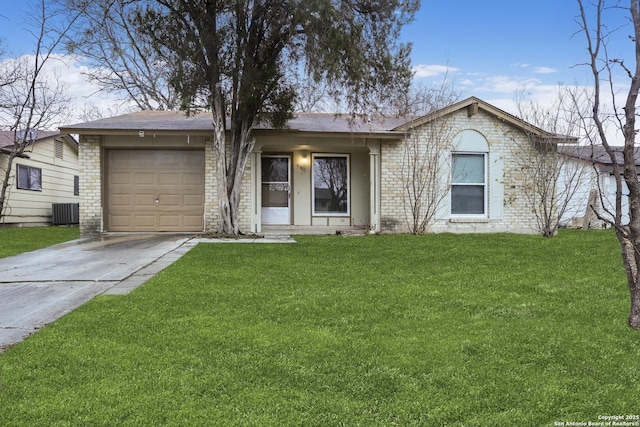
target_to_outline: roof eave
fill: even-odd
[[[190,129],[178,130],[154,129],[133,129],[117,128],[113,129],[95,128],[81,128],[65,127],[59,129],[63,132],[67,132],[71,134],[84,135],[126,136],[139,136],[142,131],[145,134],[157,136],[178,136],[188,134],[194,136],[207,136],[212,135],[213,130]]]
[[[182,136],[187,134],[193,136],[213,136],[213,129],[209,130],[197,129],[165,130],[141,129],[114,129],[82,128],[65,127],[59,129],[64,132],[81,135],[123,136],[140,136],[141,132],[146,136]],[[312,137],[329,138],[344,137],[362,139],[370,138],[389,139],[402,139],[405,133],[394,131],[345,132],[331,131],[307,131],[296,129],[255,129],[252,131],[254,135],[283,134],[294,134],[301,137]]]
[[[6,148],[0,148],[0,153],[10,155],[13,153],[15,153],[15,150],[10,150]],[[17,155],[15,156],[19,158],[30,159],[30,155],[29,157],[28,155],[23,153],[15,154]]]

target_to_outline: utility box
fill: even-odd
[[[52,223],[55,225],[68,225],[79,224],[79,203],[52,203]]]

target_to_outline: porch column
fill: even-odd
[[[374,232],[378,233],[381,229],[381,170],[380,147],[380,140],[366,142],[370,150],[370,229]]]
[[[261,233],[261,194],[262,196],[261,187],[261,157],[262,151],[253,151],[250,158],[252,163],[251,172],[251,205],[251,229],[253,233]]]

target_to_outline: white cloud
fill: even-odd
[[[454,73],[460,70],[457,68],[444,65],[432,65],[420,64],[413,67],[413,69],[416,78],[432,77],[444,74],[450,73]]]
[[[58,126],[84,121],[83,113],[87,106],[103,112],[108,115],[110,111],[126,110],[130,107],[115,95],[101,92],[98,86],[90,82],[85,74],[91,70],[81,63],[81,58],[74,55],[54,54],[47,61],[43,69],[43,80],[59,86],[69,99],[69,106],[70,114],[65,117],[60,117]],[[25,55],[19,58],[33,63],[34,55]],[[11,61],[15,59],[9,58],[5,61]]]
[[[123,100],[114,95],[101,91],[99,87],[94,83],[90,82],[86,74],[91,70],[81,62],[81,58],[74,55],[54,55],[47,64],[45,71],[47,78],[54,80],[65,87],[67,96],[70,98],[70,107],[72,114],[69,120],[80,120],[79,115],[86,106],[90,105],[100,110],[105,111],[117,109],[123,105]]]
[[[523,90],[526,91],[531,89],[541,84],[540,80],[533,78],[520,78],[509,76],[497,75],[499,76],[492,76],[482,79],[481,86],[476,89],[479,90],[489,92],[496,92],[513,94]]]
[[[540,74],[548,74],[557,73],[558,71],[557,69],[548,67],[536,67],[534,70],[535,73]]]

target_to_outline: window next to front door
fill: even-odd
[[[350,214],[350,203],[349,156],[336,154],[317,154],[313,156],[313,215],[346,216]]]

